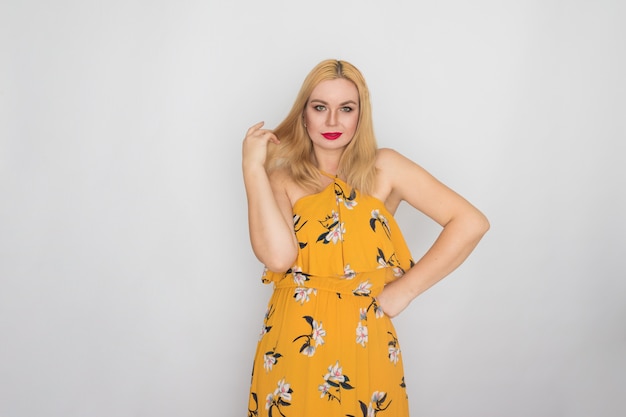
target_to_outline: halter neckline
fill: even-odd
[[[338,175],[333,175],[322,170],[318,168],[316,169],[320,172],[319,173],[334,180],[337,179],[338,179]]]

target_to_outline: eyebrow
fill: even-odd
[[[349,104],[357,105],[357,103],[356,102],[352,100],[348,100],[339,104],[341,106],[343,106]],[[322,100],[318,99],[313,99],[309,102],[311,103],[316,102],[326,105],[328,105],[328,103]]]

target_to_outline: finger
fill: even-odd
[[[259,122],[250,127],[247,132],[247,135],[249,135],[255,131],[260,129],[264,124],[264,121],[260,121],[262,122]]]
[[[268,141],[273,143],[275,144],[279,144],[280,142],[280,141],[275,134],[271,131],[267,131],[267,132],[269,135]]]
[[[250,134],[249,136],[253,138],[256,138],[265,140],[274,143],[280,143],[280,142],[277,137],[274,133],[273,131],[266,129],[258,129]]]

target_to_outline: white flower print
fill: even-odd
[[[310,296],[311,294],[315,295],[317,294],[317,290],[313,288],[297,287],[294,291],[294,296],[296,301],[298,302],[302,305],[307,302],[310,301]]]
[[[375,317],[378,319],[384,316],[384,312],[382,308],[377,304],[374,307]]]
[[[264,357],[264,367],[266,371],[271,371],[273,366],[276,362],[276,358],[273,356],[265,354]]]
[[[399,348],[395,346],[391,345],[389,345],[388,350],[388,354],[390,362],[391,362],[395,365],[396,365],[399,359],[400,353],[401,353]]]
[[[284,378],[278,382],[278,386],[274,392],[274,396],[277,396],[284,400],[284,401],[289,402],[291,401],[291,394],[292,390],[290,388],[290,384],[286,383]]]
[[[319,324],[314,320],[312,323],[312,337],[315,342],[316,342],[316,346],[324,345],[324,341],[323,337],[326,336],[326,332],[323,328],[321,321]]]
[[[319,386],[318,389],[321,393],[321,398],[328,397],[328,401],[335,400],[341,403],[341,396],[342,390],[351,390],[355,388],[350,383],[350,378],[346,375],[343,374],[342,368],[339,364],[339,361],[336,361],[335,365],[331,365],[328,367],[328,371],[324,376],[324,384]]]
[[[363,326],[361,322],[359,322],[356,329],[356,343],[361,345],[361,346],[365,347],[367,342],[368,342],[368,330],[367,326]]]
[[[301,353],[309,357],[310,357],[314,356],[316,349],[316,347],[312,345],[306,345],[301,349]]]
[[[329,392],[330,388],[330,385],[326,382],[324,382],[324,384],[318,386],[318,389],[321,393],[320,398],[324,398]]]
[[[386,393],[384,392],[374,391],[371,398],[371,402],[376,403],[381,401],[386,397]]]
[[[345,199],[343,198],[339,195],[337,195],[336,198],[336,204],[338,205],[342,203],[343,203],[346,208],[351,210],[352,209],[358,204],[356,200]]]
[[[274,392],[267,395],[265,409],[269,410],[268,415],[273,415],[273,409],[276,408],[278,412],[281,416],[286,415],[281,411],[281,407],[286,406],[291,406],[290,402],[292,398],[293,391],[290,387],[290,384],[286,382],[284,378],[277,382],[277,387]]]
[[[353,200],[345,200],[344,198],[343,203],[344,201],[344,206],[349,209],[352,209],[358,204],[357,201]]]
[[[339,362],[340,361],[336,361],[335,365],[330,365],[328,368],[328,373],[325,374],[324,379],[326,381],[340,382],[344,382],[345,380],[345,376],[344,378],[342,367],[340,367]]]
[[[259,340],[261,340],[266,333],[267,335],[268,330],[269,330],[267,326],[264,323],[261,330],[261,331],[259,335]]]
[[[384,392],[375,391],[372,395],[371,400],[368,407],[367,413],[367,417],[375,417],[378,411],[385,411],[391,402],[391,401],[385,406],[383,403],[385,402],[387,394]]]
[[[300,349],[300,353],[305,355],[311,357],[315,354],[316,348],[324,344],[324,336],[326,336],[326,331],[323,327],[321,322],[318,323],[312,316],[303,316],[303,319],[308,323],[311,328],[311,332],[302,334],[297,337],[293,341],[294,343],[299,340],[303,339],[303,343]]]
[[[360,308],[359,313],[359,319],[362,320],[367,320],[367,309],[365,308]]]
[[[365,281],[360,283],[357,288],[353,290],[353,294],[359,296],[366,296],[370,294],[372,285],[368,280]]]
[[[349,193],[348,197],[340,186],[339,188],[335,190],[336,198],[336,204],[338,205],[341,203],[343,203],[347,209],[352,209],[358,204],[356,200],[356,193],[354,189]]]
[[[348,280],[352,279],[356,276],[356,272],[355,271],[351,269],[349,264],[346,264],[344,268],[344,273],[343,278]]]
[[[335,244],[339,241],[343,241],[343,236],[346,232],[345,228],[344,223],[338,222],[337,225],[328,232],[325,238],[325,240],[329,242],[332,241],[333,244]]]
[[[379,213],[381,212],[377,209],[374,209],[371,214],[374,219],[379,220],[384,227],[388,228],[388,222],[385,216]]]
[[[387,218],[383,215],[382,215],[378,209],[376,209],[371,212],[370,226],[373,231],[376,231],[376,224],[379,223],[383,229],[388,238],[391,233],[389,226]]]
[[[309,280],[307,274],[302,273],[302,269],[298,266],[295,266],[291,269],[294,281],[298,286],[302,286],[306,283],[305,282]]]
[[[268,326],[268,321],[273,313],[273,305],[270,305],[267,309],[265,314],[264,321],[261,331],[259,335],[259,340],[261,340],[265,334],[266,334],[271,330],[272,326]]]
[[[394,267],[392,268],[394,276],[394,277],[398,278],[404,275],[404,272],[402,268],[398,267]]]

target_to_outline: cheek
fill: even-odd
[[[352,130],[356,130],[358,123],[359,119],[358,114],[355,114],[350,120],[349,125]]]

